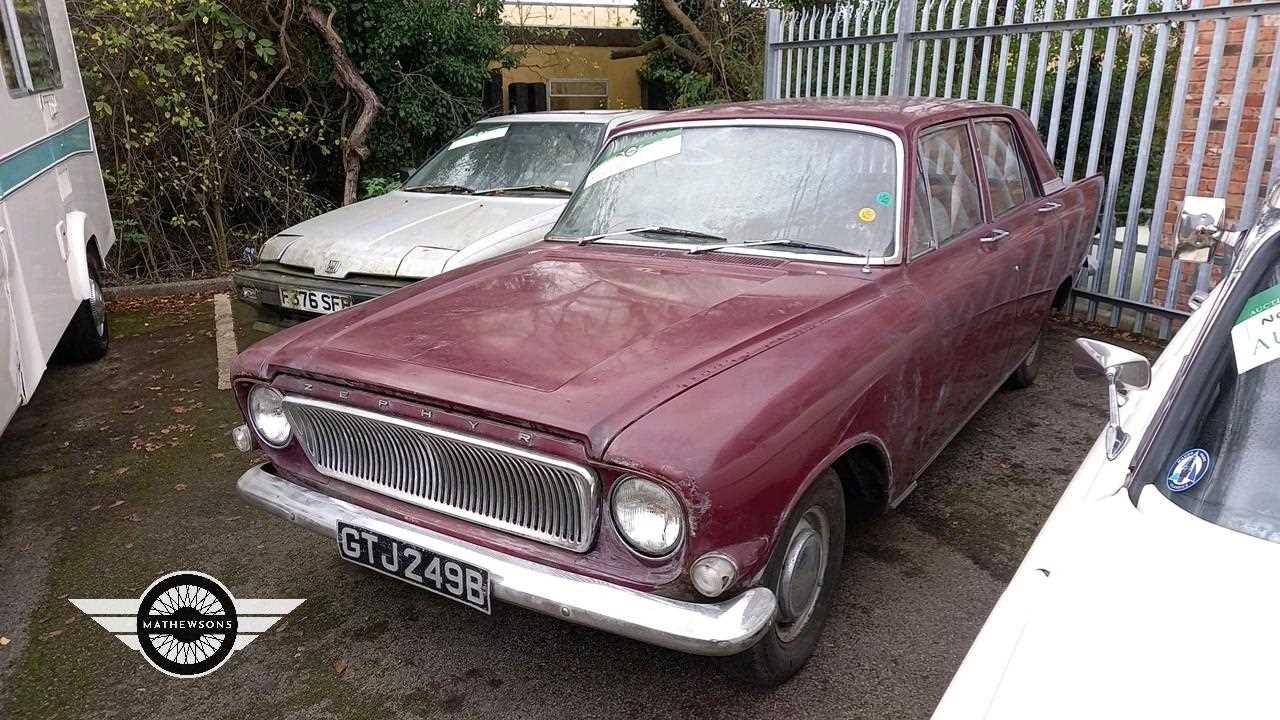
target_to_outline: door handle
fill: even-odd
[[[985,237],[980,238],[980,242],[985,243],[993,243],[1005,238],[1010,234],[1009,231],[998,229],[993,229],[990,235]]]
[[[1062,207],[1061,203],[1051,201],[1037,208],[1037,212],[1042,213],[1052,212]]]

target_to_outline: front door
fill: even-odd
[[[1043,326],[1057,284],[1051,282],[1049,271],[1056,266],[1055,253],[1059,252],[1060,243],[1056,242],[1057,224],[1053,215],[1040,211],[1044,204],[1034,183],[1013,125],[1005,119],[992,118],[974,121],[974,137],[993,219],[993,233],[1001,236],[991,244],[998,246],[1004,270],[1009,276],[1010,305],[999,330],[1005,349],[1005,358],[998,364],[1001,374],[991,382],[999,382],[1020,363],[1034,344]]]

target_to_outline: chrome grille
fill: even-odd
[[[544,455],[389,416],[304,397],[287,396],[284,410],[309,461],[323,474],[422,507],[535,540],[581,552],[591,544],[598,508],[598,486],[594,474],[587,468]]]

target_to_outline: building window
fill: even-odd
[[[548,81],[549,110],[575,110],[608,109],[608,82],[604,80],[578,79],[565,79]]]
[[[44,0],[0,0],[0,10],[3,14],[4,33],[5,77],[10,87],[22,91],[35,93],[61,87],[60,69],[51,28]]]

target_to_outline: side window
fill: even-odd
[[[0,0],[0,10],[4,16],[4,49],[6,57],[5,77],[10,88],[32,92],[40,92],[61,86],[60,69],[44,0]]]
[[[966,125],[960,124],[929,132],[920,142],[920,169],[925,188],[921,200],[926,198],[935,241],[940,245],[982,223],[982,207],[976,171],[973,162],[972,147]]]
[[[936,248],[936,242],[930,210],[929,195],[921,172],[916,172],[914,181],[909,240],[912,259]]]
[[[991,197],[993,215],[998,216],[1035,197],[1033,186],[1014,137],[1012,128],[1009,123],[1001,121],[980,121],[975,124],[977,143]]]

